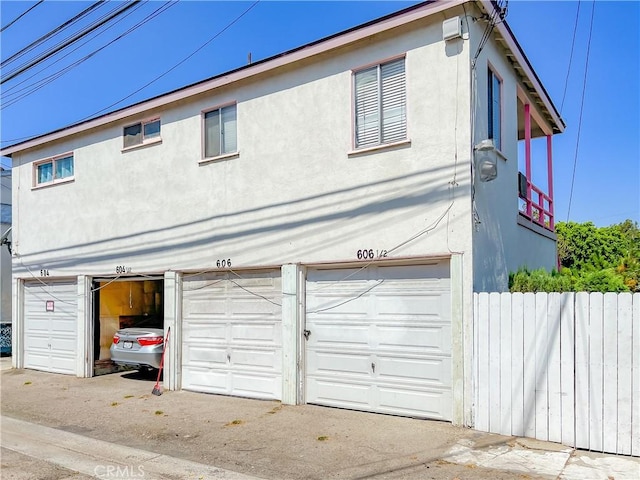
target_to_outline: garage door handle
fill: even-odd
[[[375,373],[375,363],[372,362],[371,364],[372,372]]]
[[[311,331],[309,330],[304,330],[303,332],[303,336],[304,336],[306,340],[308,340],[311,333]]]

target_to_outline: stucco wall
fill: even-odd
[[[185,101],[162,111],[135,118],[15,156],[20,213],[14,231],[16,273],[23,278],[46,268],[51,276],[113,274],[117,265],[131,268],[132,273],[214,268],[218,259],[230,259],[234,268],[302,262],[355,261],[358,249],[386,250],[391,258],[471,251],[470,213],[468,50],[462,39],[448,44],[442,42],[441,18],[407,26],[304,62]],[[406,53],[409,145],[352,156],[352,70]],[[201,111],[232,101],[237,101],[239,156],[201,165]],[[69,151],[74,152],[75,180],[70,183],[32,190],[33,161]],[[159,114],[162,122],[162,143],[122,153],[122,126]]]
[[[518,224],[518,123],[517,110],[518,104],[517,89],[519,81],[512,66],[507,61],[503,50],[492,37],[478,55],[472,80],[476,93],[474,124],[474,145],[488,137],[487,90],[488,66],[502,79],[502,147],[497,157],[498,174],[496,179],[489,182],[481,182],[476,172],[474,179],[474,199],[475,213],[473,225],[474,291],[508,291],[508,276],[522,266],[533,269],[543,267],[549,270],[556,265],[556,241]],[[472,41],[476,41],[487,23],[471,23]],[[477,50],[477,43],[470,46],[473,55]]]

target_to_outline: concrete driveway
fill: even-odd
[[[27,370],[4,370],[1,374],[1,397],[2,415],[71,434],[72,450],[79,452],[83,443],[77,436],[133,449],[131,455],[141,455],[140,451],[249,476],[268,479],[481,479],[604,478],[640,478],[640,461],[634,458],[589,454],[558,445],[482,433],[441,422],[374,414],[309,405],[287,406],[275,401],[262,401],[181,391],[163,393],[160,397],[150,394],[156,380],[133,372],[108,375],[86,379]],[[17,439],[13,447],[7,446],[3,435],[2,446],[33,457],[36,450],[20,451]],[[142,478],[166,478],[158,474]],[[202,478],[224,478],[209,476],[203,474]]]

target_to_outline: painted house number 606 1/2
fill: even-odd
[[[359,260],[363,260],[387,257],[388,253],[387,250],[379,250],[367,249],[363,249],[357,251],[356,255]]]

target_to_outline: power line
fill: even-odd
[[[182,60],[166,71],[153,79],[135,91],[106,107],[73,123],[78,123],[87,120],[115,106],[151,85],[184,63],[222,34],[236,23],[254,8],[261,0],[257,0],[237,17],[203,44]],[[31,139],[42,134],[34,135],[28,136],[5,140],[1,140],[2,143],[8,143]]]
[[[130,94],[126,96],[106,107],[78,121],[79,122],[89,119],[117,105],[123,101],[131,97],[157,81],[184,63],[218,37],[241,19],[261,1],[257,0],[252,4],[247,9],[221,30],[203,44],[182,60],[166,71]]]
[[[0,33],[3,32],[8,28],[14,24],[20,19],[32,10],[38,6],[43,3],[44,0],[39,0],[38,2],[29,8],[28,9],[6,25],[0,29]]]
[[[82,28],[81,33],[86,35],[93,32],[98,24],[117,11],[122,7],[118,6],[98,18]],[[60,41],[46,50],[40,53],[38,58],[42,59],[46,55],[52,54],[52,52],[62,46],[73,38],[77,35],[77,33],[73,33]],[[9,74],[11,74],[15,72],[19,69],[26,66],[32,60],[27,60],[19,66],[10,71]]]
[[[29,85],[11,93],[10,92],[25,84],[29,80],[46,70],[70,55],[114,26],[135,11],[134,9],[128,12],[125,16],[121,17],[101,31],[75,48],[32,75],[10,87],[5,89],[2,93],[3,98],[14,96],[26,90],[55,76],[59,73],[73,65],[73,64],[67,66],[53,74],[36,81]],[[2,108],[9,105],[5,103]],[[47,82],[43,84],[50,83],[51,82]]]
[[[137,4],[141,0],[133,0],[106,18],[90,28],[86,29],[81,32],[57,47],[52,51],[37,58],[0,80],[0,85],[14,78],[30,68],[40,63],[90,33],[123,13]]]
[[[86,35],[94,31],[98,24],[117,11],[122,7],[119,6],[112,9],[97,19],[85,26],[80,30],[80,34]],[[69,42],[72,39],[78,35],[78,33],[72,33],[72,34],[64,38],[44,51],[38,54],[39,56],[34,58],[42,60],[43,57],[52,55],[55,50]],[[33,58],[26,61],[17,67],[11,67],[14,69],[9,71],[9,75],[26,66],[33,60]]]
[[[61,25],[42,36],[30,44],[1,62],[0,67],[4,67],[8,63],[31,50],[44,41],[88,14],[89,13],[96,8],[104,4],[105,0],[99,0],[92,5]]]
[[[586,54],[585,68],[583,80],[583,84],[577,134],[576,145],[570,192],[567,214],[567,222],[569,221],[572,199],[574,188],[575,178],[578,156],[579,145],[581,129],[585,94],[589,61],[590,48],[593,26],[595,6],[595,0],[593,0],[588,39]]]
[[[573,57],[575,43],[579,17],[580,7],[581,2],[578,0],[577,5],[576,17],[574,27],[570,56],[567,74],[566,76],[563,95],[561,104],[560,113],[562,113],[566,95]]]
[[[178,3],[179,0],[175,0],[164,4],[135,25],[104,45],[78,60],[70,64],[54,73],[8,95],[19,95],[3,103],[0,110],[10,106],[56,80],[71,70],[122,38],[150,21],[154,18]],[[50,66],[65,58],[78,49],[105,31],[99,33],[91,39],[76,48],[50,65]],[[8,90],[10,90],[26,82],[21,83]],[[46,68],[39,71],[38,73],[43,72]],[[118,20],[119,21],[127,17],[125,16]],[[29,79],[37,75],[33,74]],[[112,27],[114,25],[110,25],[107,29]]]

